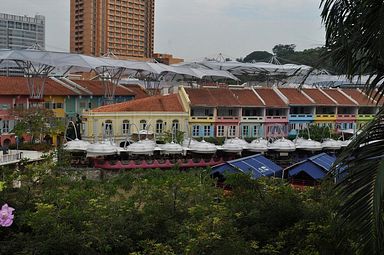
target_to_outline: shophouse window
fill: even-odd
[[[107,120],[105,123],[104,128],[105,128],[105,132],[106,136],[108,136],[112,135],[112,127],[113,129],[112,125],[112,121],[111,120]]]
[[[204,135],[205,137],[209,137],[211,134],[211,126],[204,126]]]
[[[242,129],[242,137],[248,137],[249,135],[249,126],[243,126]]]
[[[228,133],[229,131],[229,137],[235,137],[236,135],[236,126],[230,126],[229,129]]]
[[[156,125],[156,133],[158,134],[162,134],[163,132],[164,124],[162,120],[157,120]]]
[[[224,126],[220,125],[222,126],[218,126],[217,129],[217,136],[220,137],[224,137],[225,135]]]
[[[147,126],[147,124],[146,120],[141,120],[140,123],[140,130],[146,130]]]
[[[122,127],[122,134],[130,134],[130,124],[129,120],[123,120]]]
[[[192,127],[192,135],[193,137],[197,137],[200,136],[200,126],[196,125]]]
[[[177,120],[173,120],[172,125],[172,131],[178,132],[179,130],[179,121]]]

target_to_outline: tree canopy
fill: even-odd
[[[327,185],[320,189],[309,188],[304,192],[294,189],[279,179],[269,179],[253,180],[247,175],[232,175],[227,178],[226,184],[230,186],[231,191],[216,187],[215,180],[210,178],[209,169],[188,171],[170,170],[131,171],[126,173],[114,174],[101,180],[85,174],[84,170],[80,171],[57,169],[50,163],[30,165],[16,172],[3,169],[4,188],[0,192],[0,202],[15,208],[13,225],[8,228],[0,228],[0,254],[128,254],[132,255],[183,254],[210,254],[214,255],[259,254],[319,254],[319,250],[326,254],[350,254],[353,236],[349,234],[348,239],[338,247],[334,237],[347,231],[332,225],[331,206],[337,202],[328,198]],[[17,189],[11,188],[15,179],[21,181],[21,188]]]

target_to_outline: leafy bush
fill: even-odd
[[[0,192],[0,203],[6,203],[15,208],[15,222],[10,228],[0,228],[0,254],[129,254],[133,255],[156,254],[325,254],[350,254],[349,242],[345,241],[339,247],[334,236],[338,233],[347,233],[332,226],[332,205],[338,202],[328,198],[327,189],[310,189],[305,192],[296,191],[280,179],[264,179],[256,181],[244,175],[235,175],[228,177],[227,183],[233,189],[229,192],[215,187],[215,181],[210,178],[209,170],[196,170],[185,172],[177,170],[137,170],[110,176],[102,180],[86,178],[83,171],[57,171],[52,163],[46,162],[42,164],[30,165],[20,171],[4,170],[5,181],[4,190]],[[12,189],[12,182],[16,179],[22,182],[21,189]]]

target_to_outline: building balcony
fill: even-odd
[[[343,121],[347,120],[351,121],[356,120],[356,115],[354,114],[338,114],[337,117],[337,119],[335,120],[339,121]]]
[[[215,121],[213,120],[215,120],[213,116],[192,116],[189,118],[189,122],[194,123],[211,123]]]
[[[288,122],[288,117],[286,116],[266,116],[265,118],[265,122],[268,123],[279,123]]]
[[[238,116],[217,116],[216,118],[216,122],[222,123],[235,122],[239,122],[240,117]]]
[[[289,121],[305,121],[310,122],[314,120],[314,115],[312,114],[290,114],[289,117]]]
[[[316,114],[315,116],[315,120],[318,121],[336,121],[336,114]]]
[[[358,114],[357,117],[357,121],[371,121],[375,116],[375,114]]]
[[[241,118],[241,122],[244,123],[263,123],[264,121],[264,117],[262,116],[242,116]]]

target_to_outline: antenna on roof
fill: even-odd
[[[277,55],[273,55],[269,61],[268,63],[277,65],[281,65],[281,62],[278,60]]]
[[[33,44],[26,49],[33,50],[40,50],[41,51],[45,49],[40,45],[41,44],[35,43]]]
[[[101,56],[103,57],[115,59],[119,59],[118,58],[113,52],[113,50],[112,52],[109,48],[106,53],[103,55]]]

